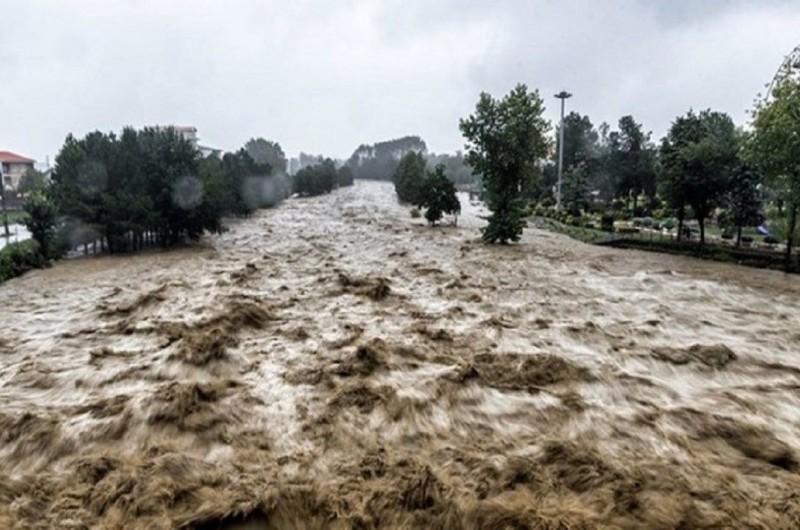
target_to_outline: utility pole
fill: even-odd
[[[5,236],[7,243],[10,237],[10,233],[8,223],[8,218],[6,206],[5,195],[5,188],[3,166],[2,162],[0,162],[0,202],[2,206],[2,210],[4,227]]]
[[[561,92],[555,95],[555,97],[561,100],[561,110],[560,131],[559,150],[558,173],[557,191],[556,210],[560,210],[561,206],[562,188],[563,157],[564,143],[564,118],[565,100],[573,96],[571,94],[562,90]]]

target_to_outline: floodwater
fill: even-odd
[[[34,528],[800,528],[800,284],[795,276],[682,258],[588,246],[554,234],[529,229],[519,245],[492,248],[479,242],[480,211],[466,202],[457,227],[428,228],[396,203],[390,183],[361,182],[320,198],[296,199],[231,224],[229,232],[183,249],[130,256],[71,260],[5,283],[0,294],[0,528]]]

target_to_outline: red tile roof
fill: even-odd
[[[7,151],[0,151],[0,162],[5,163],[20,163],[24,164],[31,163],[29,164],[35,163],[35,160]]]

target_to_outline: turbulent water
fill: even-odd
[[[529,229],[519,245],[492,248],[479,242],[480,212],[466,202],[458,226],[429,229],[396,204],[391,184],[360,182],[325,197],[295,200],[231,224],[228,232],[191,248],[132,256],[71,260],[5,283],[0,290],[0,528],[698,528],[800,528],[800,282],[783,274],[660,255],[589,247],[557,235]]]

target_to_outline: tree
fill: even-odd
[[[339,187],[353,186],[354,182],[354,178],[352,170],[349,166],[344,165],[340,167],[337,171],[337,182]]]
[[[250,139],[245,145],[244,148],[253,160],[257,164],[270,166],[274,171],[281,173],[285,173],[287,168],[287,161],[286,156],[279,143],[266,140],[263,138]]]
[[[360,145],[347,161],[346,165],[350,166],[356,179],[366,179],[391,180],[397,168],[400,161],[408,152],[426,153],[427,147],[424,141],[419,136],[407,136],[383,142],[378,142],[372,145]]]
[[[691,206],[700,227],[700,240],[702,245],[705,241],[705,221],[715,208],[720,205],[724,194],[729,186],[732,172],[737,162],[737,140],[735,127],[731,119],[727,114],[705,110],[696,115],[692,110],[684,116],[676,119],[662,143],[661,150],[661,163],[664,179],[663,190],[671,205],[678,212],[679,228],[682,228],[683,218],[686,206]]]
[[[722,201],[725,208],[726,217],[737,229],[736,247],[741,247],[742,226],[752,226],[757,224],[762,220],[760,187],[762,180],[761,175],[744,164],[739,164],[734,171],[729,185],[724,193]]]
[[[55,257],[54,235],[57,215],[55,206],[43,190],[36,190],[25,200],[23,207],[28,216],[24,223],[31,234],[31,237],[39,243],[40,250],[44,258],[48,258]]]
[[[605,161],[604,168],[613,183],[616,196],[633,196],[633,207],[637,208],[638,194],[643,193],[651,198],[656,192],[655,150],[650,140],[650,133],[645,133],[641,124],[637,123],[632,116],[624,116],[619,121],[618,126],[619,130],[608,133],[605,148]]]
[[[301,196],[312,196],[319,195],[331,192],[337,186],[338,175],[334,161],[328,158],[321,163],[305,167],[296,173],[293,180],[294,192]]]
[[[394,173],[393,178],[396,193],[400,202],[409,203],[415,203],[426,176],[426,161],[422,154],[413,150],[404,155]]]
[[[426,208],[425,216],[431,226],[435,225],[445,214],[457,216],[461,210],[460,202],[457,197],[454,183],[446,176],[444,164],[438,164],[433,172],[428,172],[412,204],[421,208]]]
[[[483,238],[488,242],[505,244],[510,241],[519,241],[524,225],[521,192],[525,182],[538,176],[537,162],[546,156],[548,143],[545,135],[551,125],[543,118],[544,104],[537,91],[529,92],[525,85],[520,84],[501,100],[496,100],[486,93],[481,94],[474,113],[459,122],[460,130],[467,141],[466,150],[466,159],[476,172],[482,174],[486,193],[487,205],[491,212],[487,226],[482,229]]]
[[[798,208],[800,204],[800,129],[800,79],[790,77],[786,77],[775,86],[769,101],[758,104],[754,112],[753,131],[747,143],[745,151],[747,158],[763,172],[768,183],[785,205],[785,210],[788,221],[785,267],[787,271],[791,268],[791,258],[796,232]]]
[[[46,185],[45,174],[34,169],[28,169],[22,176],[17,187],[17,192],[24,194],[30,193],[39,190],[44,189]]]

